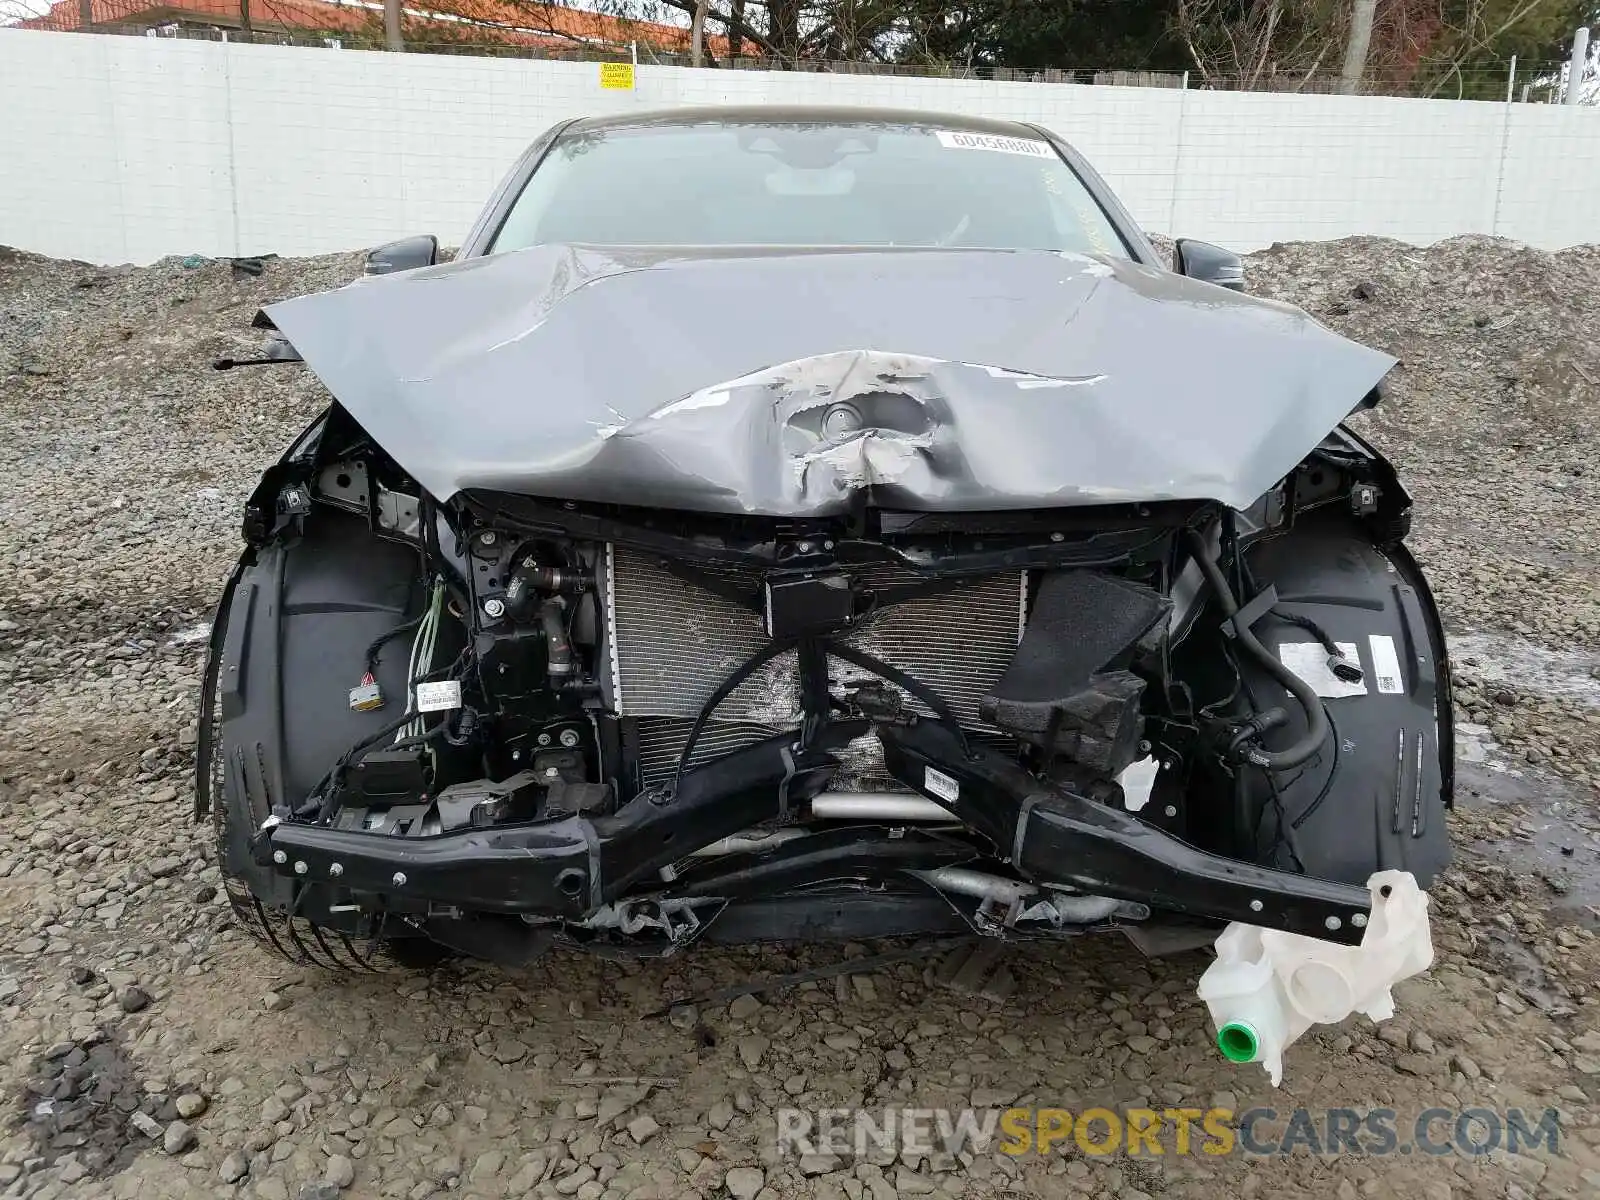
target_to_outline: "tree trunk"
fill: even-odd
[[[691,27],[691,66],[698,68],[704,66],[704,29],[708,0],[697,0]]]
[[[800,42],[799,29],[799,0],[768,0],[768,39],[780,57],[780,66],[792,68],[798,63]]]
[[[401,0],[384,0],[384,21],[386,48],[392,52],[403,52],[405,48],[401,23]]]
[[[92,25],[94,20],[92,8],[92,0],[78,0],[78,14],[79,30],[86,30]]]
[[[1348,95],[1359,94],[1372,34],[1377,0],[1353,0],[1352,15],[1340,85],[1340,93]]]
[[[728,34],[729,49],[728,53],[730,58],[736,60],[742,56],[743,28],[745,0],[731,0]]]
[[[240,0],[239,6],[240,22],[240,40],[246,42],[253,42],[253,29],[250,5],[250,0]]]

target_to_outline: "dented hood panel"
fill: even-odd
[[[1017,509],[1176,499],[1212,499],[1243,509],[1299,462],[1391,369],[1393,358],[1341,338],[1292,307],[1247,297],[1127,261],[1038,251],[654,250],[549,246],[373,279],[271,306],[266,312],[333,394],[401,466],[441,501],[466,488],[707,512],[797,517],[844,513],[862,502],[919,512]]]

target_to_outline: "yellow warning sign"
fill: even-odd
[[[608,62],[599,64],[599,81],[601,89],[616,90],[634,90],[634,66],[630,63],[612,63]]]

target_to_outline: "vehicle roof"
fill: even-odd
[[[907,124],[1012,137],[1037,138],[1040,130],[1023,122],[917,109],[836,105],[718,105],[649,110],[581,118],[564,128],[563,134],[597,130],[693,124],[715,121],[754,124],[779,124],[799,122],[816,122],[836,124]]]

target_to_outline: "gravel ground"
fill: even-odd
[[[340,283],[358,270],[354,256],[269,261],[264,276],[236,278],[228,263],[105,269],[0,252],[0,813],[0,1195],[46,1197],[536,1197],[1059,1196],[1529,1197],[1600,1194],[1600,893],[1600,454],[1600,246],[1547,254],[1504,242],[1459,238],[1422,251],[1384,240],[1278,246],[1250,258],[1251,284],[1403,359],[1392,395],[1366,428],[1400,462],[1420,506],[1414,544],[1436,587],[1458,655],[1462,803],[1453,818],[1459,862],[1433,892],[1436,967],[1399,987],[1396,1019],[1318,1030],[1289,1051],[1283,1090],[1217,1057],[1193,987],[1205,959],[1193,954],[1150,962],[1110,939],[1009,954],[990,995],[945,986],[937,961],[918,961],[647,1021],[663,1000],[835,960],[836,949],[698,950],[682,961],[634,964],[557,955],[515,974],[459,963],[426,975],[344,982],[269,960],[232,927],[203,829],[189,822],[195,705],[208,611],[236,549],[239,511],[258,474],[320,406],[315,385],[294,366],[215,374],[209,360],[256,349],[247,321],[262,301]],[[1430,1157],[1137,1155],[941,1156],[782,1159],[772,1146],[775,1108],[970,1105],[1309,1107],[1557,1107],[1564,1132],[1559,1154]]]

